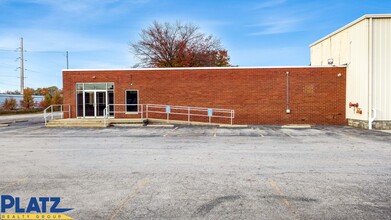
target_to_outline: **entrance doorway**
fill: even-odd
[[[85,103],[84,107],[85,111],[84,117],[102,117],[104,116],[103,112],[106,107],[108,103],[106,98],[107,96],[107,92],[105,91],[85,91],[84,93],[85,99]]]
[[[114,83],[77,83],[77,117],[88,118],[100,118],[104,116],[104,109],[110,104],[114,104]],[[114,106],[110,106],[111,109]]]

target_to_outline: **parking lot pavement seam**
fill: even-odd
[[[129,193],[125,199],[112,213],[109,217],[108,219],[113,220],[123,209],[126,204],[136,196],[140,193],[141,190],[147,186],[150,181],[149,178],[146,177],[138,181],[137,184],[133,190]]]
[[[177,127],[174,128],[164,134],[163,137],[165,137],[172,133],[173,133],[179,128]]]
[[[286,198],[282,192],[280,188],[274,179],[270,178],[269,177],[269,182],[273,189],[276,194],[278,195],[279,199],[282,203],[287,209],[294,219],[300,219],[298,218],[297,218],[294,210],[292,206]]]
[[[291,138],[292,138],[294,137],[290,134],[282,130],[281,131],[282,133],[287,136]]]
[[[264,137],[263,133],[262,135],[262,130],[258,128],[257,128],[259,136],[262,137]]]

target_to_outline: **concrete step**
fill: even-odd
[[[123,119],[117,118],[115,119],[108,119],[108,121],[112,124],[138,124],[143,123],[141,124],[146,124],[148,123],[148,119],[133,118],[131,119]]]
[[[121,125],[121,123],[117,124],[112,124],[114,123],[110,124],[111,126],[116,127],[142,127],[146,126],[142,123],[136,123],[126,124],[122,123]]]
[[[99,118],[99,119],[92,118],[90,119],[77,119],[71,118],[73,119],[63,119],[49,120],[46,126],[49,127],[90,127],[88,128],[94,127],[98,128],[105,127],[112,125],[125,127],[128,126],[128,127],[135,126],[144,126],[149,121],[146,119],[135,118],[131,119],[110,119],[106,120],[106,124],[107,126],[104,125],[104,119]]]
[[[103,121],[101,122],[69,122],[53,121],[49,121],[48,124],[101,124],[105,123]]]
[[[76,127],[85,128],[103,128],[108,127],[101,124],[54,124],[56,125],[51,124],[47,124],[46,127],[55,128],[78,128]]]
[[[104,125],[104,120],[102,119],[58,119],[56,120],[51,120],[47,123],[46,127],[80,127],[97,128],[108,127]]]

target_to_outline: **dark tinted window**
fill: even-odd
[[[126,91],[126,105],[127,103],[126,110],[128,112],[138,112],[138,96],[137,91]]]

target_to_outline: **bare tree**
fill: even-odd
[[[220,41],[211,35],[207,35],[199,32],[199,27],[189,24],[182,25],[182,24],[178,22],[174,25],[169,23],[159,23],[155,21],[152,26],[142,30],[140,34],[141,40],[135,43],[130,43],[131,50],[140,60],[142,66],[147,67],[200,67],[223,66],[229,66],[229,59],[228,52],[222,48]]]

